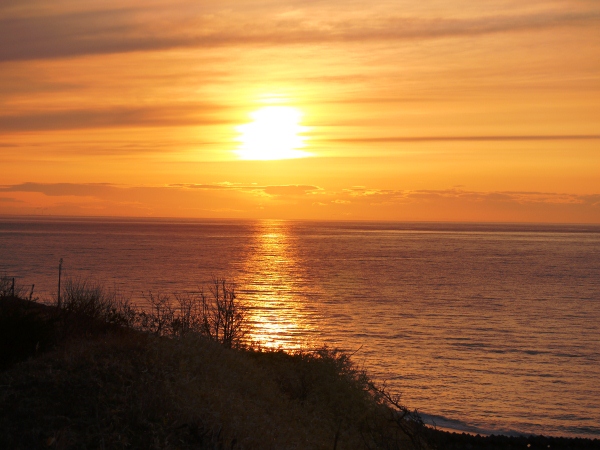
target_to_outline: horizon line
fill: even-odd
[[[35,219],[45,218],[52,219],[115,219],[138,220],[155,220],[159,221],[168,220],[195,221],[259,221],[304,222],[352,222],[375,223],[421,224],[453,224],[474,225],[478,224],[483,225],[530,225],[559,226],[596,226],[600,227],[600,222],[553,222],[515,221],[490,221],[424,220],[392,220],[380,219],[376,220],[364,219],[315,219],[287,218],[217,217],[194,217],[172,216],[135,216],[113,215],[65,215],[43,214],[12,214],[0,213],[0,220],[12,218]]]

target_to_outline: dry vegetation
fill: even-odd
[[[3,340],[11,333],[14,343],[24,338],[25,344],[15,353],[2,344],[4,370],[0,372],[0,448],[23,449],[47,448],[156,449],[399,449],[426,448],[419,417],[402,406],[396,398],[375,387],[364,372],[356,368],[345,353],[325,348],[294,352],[264,350],[243,345],[244,310],[231,287],[222,280],[214,280],[208,295],[179,297],[149,296],[150,308],[141,311],[95,284],[82,281],[65,283],[61,307],[49,307],[17,298],[10,292],[3,292],[0,301],[0,333]],[[19,326],[4,327],[18,319]]]

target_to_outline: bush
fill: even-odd
[[[11,297],[18,298],[24,298],[25,288],[19,284],[15,283],[15,279],[4,275],[0,277],[0,299],[11,298]],[[32,300],[33,292],[33,285],[29,296],[29,300]]]
[[[239,302],[233,288],[223,279],[214,278],[210,291],[212,296],[208,298],[202,293],[200,295],[202,308],[201,312],[202,328],[203,333],[211,339],[220,343],[229,348],[239,345],[246,333],[245,318],[245,309]]]
[[[96,320],[109,324],[119,325],[128,327],[134,324],[135,310],[131,305],[128,299],[121,296],[116,292],[107,291],[101,284],[81,279],[67,279],[63,291],[61,298],[62,300],[60,309],[64,313]]]
[[[147,297],[148,307],[136,313],[136,327],[141,330],[162,336],[181,337],[191,332],[201,334],[212,340],[220,343],[228,348],[239,347],[242,343],[247,330],[245,318],[245,307],[237,298],[233,287],[227,283],[224,279],[214,278],[210,288],[210,295],[206,295],[203,290],[195,294],[175,295],[175,302],[165,295],[149,293]]]
[[[4,275],[4,276],[0,277],[0,299],[3,299],[7,297],[11,297],[13,296],[11,287],[13,282],[12,279]]]
[[[161,336],[166,336],[173,335],[173,327],[176,315],[175,311],[172,307],[170,297],[159,294],[155,296],[153,293],[150,293],[146,299],[149,304],[147,308],[136,312],[135,327],[140,330]]]
[[[81,279],[67,279],[62,290],[60,305],[56,304],[56,310],[61,326],[61,331],[65,337],[72,335],[85,334],[93,334],[120,327],[130,328],[135,324],[136,312],[128,299],[121,296],[116,292],[106,290],[100,283]]]

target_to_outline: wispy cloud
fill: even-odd
[[[265,204],[277,203],[285,216],[285,206],[300,202],[310,204],[309,198],[315,198],[310,194],[321,189],[315,186],[289,185],[264,185],[233,183],[228,182],[204,184],[146,185],[120,185],[105,183],[27,183],[0,186],[0,193],[11,193],[15,196],[12,200],[0,203],[0,213],[9,214],[35,214],[43,209],[46,213],[68,215],[106,215],[145,216],[152,215],[182,217],[253,217],[253,211],[263,212]]]
[[[271,196],[300,196],[322,190],[318,186],[302,185],[263,185],[225,182],[206,184],[171,184],[163,186],[134,186],[118,185],[107,183],[41,183],[28,182],[20,184],[0,186],[0,192],[32,192],[39,193],[49,196],[73,196],[96,197],[101,198],[112,194],[138,190],[158,191],[179,190],[184,191],[188,190],[199,191],[225,191],[262,192]]]
[[[259,192],[272,196],[301,196],[323,190],[319,187],[310,185],[269,185],[263,186],[256,184],[233,183],[229,182],[221,182],[223,183],[205,184],[172,184],[168,187],[178,188],[182,188],[200,190],[233,190]]]
[[[392,41],[480,35],[493,33],[527,31],[565,26],[583,26],[597,23],[600,17],[597,11],[542,13],[515,15],[495,15],[471,18],[424,17],[370,14],[352,15],[339,11],[335,18],[319,15],[319,8],[305,8],[294,14],[275,14],[265,8],[234,8],[227,10],[200,10],[192,3],[185,3],[175,8],[163,5],[146,6],[142,8],[106,8],[84,11],[69,11],[38,14],[5,14],[0,20],[0,61],[71,57],[85,55],[159,50],[186,47],[253,46],[277,46],[295,44],[318,44],[322,43]]]
[[[36,112],[27,114],[11,115],[0,115],[0,132],[36,131],[41,130],[64,130],[102,128],[114,128],[136,126],[171,126],[210,125],[228,123],[222,119],[215,119],[213,114],[223,109],[220,105],[194,103],[183,105],[168,105],[141,107],[120,107],[101,109],[89,109]]]
[[[422,201],[446,199],[459,199],[477,202],[482,201],[511,202],[521,203],[586,204],[597,206],[600,199],[600,194],[590,195],[550,192],[524,191],[473,191],[457,188],[438,190],[402,190],[353,187],[338,191],[332,190],[328,191],[317,186],[307,185],[263,185],[225,182],[206,184],[172,184],[160,186],[138,186],[118,185],[107,183],[41,183],[28,182],[20,184],[0,186],[0,192],[30,192],[41,193],[47,196],[76,196],[101,198],[110,194],[139,190],[160,191],[229,191],[252,192],[260,191],[273,196],[302,196],[317,192],[322,198],[338,204],[348,204],[359,201],[373,202],[382,200],[403,202],[410,201]]]
[[[283,185],[279,186],[267,186],[263,189],[266,194],[277,196],[294,196],[303,195],[317,191],[319,191],[319,188],[315,186],[301,185]]]
[[[475,136],[401,136],[379,137],[355,138],[332,139],[328,140],[329,142],[346,143],[369,143],[373,144],[382,143],[380,144],[399,142],[427,142],[470,141],[476,142],[501,141],[557,141],[580,140],[600,140],[600,134],[575,134],[573,135],[491,135],[487,136],[483,135]]]
[[[50,183],[28,183],[0,186],[0,192],[11,193],[15,197],[0,197],[0,214],[30,214],[43,209],[46,213],[61,214],[148,216],[152,215],[182,217],[247,217],[335,219],[404,220],[528,221],[567,222],[600,222],[600,195],[583,195],[555,192],[517,191],[472,191],[461,188],[437,190],[406,190],[357,187],[339,190],[329,190],[307,185],[260,185],[223,182],[191,185],[135,186],[104,184]]]
[[[527,191],[473,191],[457,188],[438,190],[406,190],[370,189],[361,187],[346,189],[341,193],[354,201],[358,200],[379,202],[383,200],[402,203],[409,202],[423,202],[443,200],[461,200],[471,202],[500,202],[524,204],[533,203],[562,204],[586,204],[597,207],[600,195],[583,195],[566,193]]]
[[[27,182],[22,184],[0,186],[0,192],[26,192],[41,193],[47,196],[86,196],[101,197],[118,188],[117,186],[107,183],[91,183],[87,184],[75,183],[41,183]]]
[[[525,204],[541,203],[554,204],[584,204],[595,205],[600,196],[596,195],[581,195],[565,193],[526,191],[500,191],[484,192],[470,191],[459,189],[450,189],[446,190],[418,190],[403,193],[403,197],[409,199],[460,199],[475,202],[489,201]]]

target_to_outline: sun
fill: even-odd
[[[298,150],[304,147],[306,138],[302,135],[308,128],[300,124],[303,114],[297,108],[285,106],[265,106],[251,113],[252,122],[235,127],[240,134],[237,140],[241,143],[236,152],[240,159],[249,160],[273,160],[299,158],[311,156],[308,152]]]

